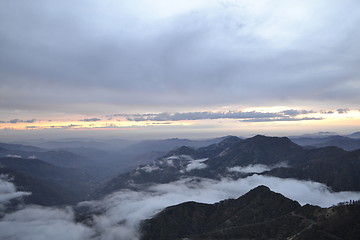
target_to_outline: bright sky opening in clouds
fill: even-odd
[[[204,137],[257,134],[286,135],[325,131],[332,131],[344,134],[359,131],[360,121],[360,2],[356,0],[256,0],[231,0],[227,1],[181,0],[136,0],[132,1],[110,0],[49,1],[45,0],[2,0],[0,4],[0,135],[2,140],[24,136],[35,137],[74,136],[109,136],[121,138]]]

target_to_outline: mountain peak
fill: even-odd
[[[255,136],[247,139],[245,140],[252,141],[260,141],[258,142],[263,141],[276,140],[280,141],[279,140],[288,142],[292,142],[291,141],[289,138],[285,137],[276,137],[261,135],[257,135]]]
[[[261,193],[268,192],[272,192],[269,187],[268,187],[264,185],[260,185],[255,188],[249,191],[248,193]]]
[[[253,144],[260,146],[274,148],[272,147],[280,148],[284,147],[285,148],[295,149],[298,148],[298,149],[302,148],[302,147],[296,144],[286,137],[273,137],[261,135],[256,135],[256,136],[243,140],[248,143]]]
[[[233,167],[236,166],[246,166],[252,164],[259,164],[272,165],[277,164],[283,162],[291,162],[296,154],[298,154],[303,151],[302,147],[294,143],[286,137],[270,137],[262,135],[256,135],[254,137],[239,141],[235,142],[233,146],[227,149],[215,158],[209,159],[208,163],[213,169]]]
[[[229,147],[238,142],[242,140],[241,138],[234,136],[226,136],[222,141],[217,144],[219,146]]]
[[[269,187],[262,185],[259,186],[251,190],[242,196],[239,197],[236,201],[245,205],[249,204],[250,203],[254,205],[259,205],[263,207],[265,206],[267,207],[282,206],[284,209],[289,208],[296,208],[300,206],[297,202],[287,198],[281,194],[272,191]]]
[[[258,134],[253,137],[251,138],[266,138],[267,136],[259,134]]]

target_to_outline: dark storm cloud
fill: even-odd
[[[231,104],[266,105],[303,102],[337,104],[351,107],[359,101],[360,49],[359,45],[360,3],[354,0],[320,2],[305,1],[305,5],[311,10],[307,18],[293,18],[286,7],[287,1],[279,1],[278,8],[264,8],[254,12],[248,2],[232,1],[225,5],[218,4],[208,8],[204,4],[192,10],[158,17],[157,9],[147,9],[150,1],[136,1],[138,5],[122,1],[35,1],[3,0],[0,4],[0,92],[2,109],[40,109],[44,111],[101,111],[101,108],[94,108],[94,103],[124,106],[127,110],[137,106],[149,106],[154,108],[195,107]]]

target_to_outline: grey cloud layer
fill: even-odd
[[[240,119],[244,122],[254,122],[277,121],[292,121],[315,120],[322,120],[322,118],[306,117],[298,118],[297,115],[303,115],[311,113],[315,113],[315,111],[309,110],[300,110],[291,109],[280,112],[258,112],[254,111],[244,112],[240,111],[218,112],[205,111],[203,112],[195,112],[173,113],[165,113],[167,112],[156,114],[136,114],[132,115],[128,114],[116,114],[113,116],[119,116],[126,117],[127,120],[132,121],[172,121],[191,120],[214,119]]]
[[[229,1],[234,4],[213,5],[209,9],[203,5],[191,11],[187,11],[161,18],[151,15],[152,8],[148,9],[149,1],[138,1],[138,7],[125,1],[33,1],[5,0],[0,2],[0,92],[3,109],[37,109],[50,110],[50,107],[73,112],[85,108],[90,110],[94,103],[122,105],[128,109],[134,106],[185,107],[233,104],[267,105],[303,101],[333,104],[339,107],[350,107],[359,102],[360,48],[357,43],[360,33],[358,26],[360,22],[360,4],[357,0],[335,1],[304,1],[311,11],[307,19],[294,19],[287,15],[287,1],[280,1],[277,8],[271,7],[260,12],[252,11],[250,2]],[[341,22],[337,16],[344,16]]]

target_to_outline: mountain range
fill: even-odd
[[[74,205],[85,200],[101,201],[109,196],[129,193],[147,193],[155,190],[151,187],[169,184],[179,184],[183,180],[191,180],[193,185],[205,181],[220,182],[225,179],[234,182],[256,176],[272,177],[278,179],[295,179],[321,183],[332,192],[349,191],[360,191],[360,149],[355,149],[358,133],[349,136],[293,137],[272,137],[260,135],[245,139],[233,136],[200,141],[181,139],[156,140],[132,143],[116,148],[114,144],[123,142],[112,141],[111,150],[106,150],[106,147],[97,148],[92,144],[80,141],[73,145],[62,142],[48,144],[62,148],[43,148],[21,144],[0,143],[0,174],[8,176],[16,186],[18,191],[31,192],[31,195],[23,197],[23,203],[50,206]],[[259,186],[237,199],[229,199],[213,204],[186,202],[166,208],[142,222],[139,227],[142,240],[159,239],[240,239],[360,239],[360,206],[358,201],[325,208],[308,205],[302,206],[297,202],[272,191],[267,187]],[[76,207],[74,217],[78,223],[94,227],[95,215],[100,219],[106,210]],[[17,199],[12,202],[14,209],[21,200]],[[348,146],[343,148],[338,146],[341,142]],[[125,220],[116,224],[124,224]]]
[[[336,146],[349,151],[360,149],[360,142],[359,133],[353,133],[353,134],[346,136],[334,135],[330,136],[316,137],[294,137],[290,138],[293,142],[302,146],[322,147],[331,146]]]
[[[19,190],[32,192],[32,195],[25,197],[25,202],[48,206],[53,205],[75,204],[77,202],[88,199],[92,192],[96,189],[106,180],[110,179],[115,176],[133,169],[142,164],[150,162],[158,158],[174,148],[186,143],[190,146],[201,146],[215,142],[219,142],[223,138],[204,140],[190,140],[173,138],[175,139],[144,141],[134,143],[123,140],[110,140],[102,143],[95,141],[76,140],[60,141],[34,141],[37,146],[33,146],[16,143],[0,143],[0,174],[5,174],[11,177]]]
[[[254,137],[246,139],[242,139],[235,137],[227,137],[222,141],[206,147],[199,148],[181,147],[172,151],[151,163],[142,165],[128,173],[120,175],[108,181],[105,185],[101,186],[97,195],[102,196],[118,190],[127,188],[134,189],[144,184],[173,182],[182,178],[191,176],[218,179],[225,177],[236,179],[248,176],[254,174],[261,174],[287,178],[293,178],[305,180],[311,180],[326,184],[335,191],[359,191],[360,175],[360,150],[349,152],[337,147],[306,148],[296,144],[286,137],[269,137],[258,135]],[[241,171],[241,169],[250,166],[261,166],[265,168],[260,171]]]
[[[326,184],[335,191],[360,191],[360,150],[347,151],[338,147],[306,147],[298,145],[288,138],[284,137],[270,137],[258,135],[251,138],[244,139],[233,136],[201,141],[195,141],[180,139],[145,141],[128,145],[126,150],[118,149],[118,153],[93,148],[77,147],[62,149],[46,149],[20,144],[10,144],[0,143],[0,162],[2,166],[0,172],[11,171],[13,175],[22,176],[15,179],[30,179],[41,183],[36,186],[45,186],[44,191],[60,189],[58,194],[53,199],[67,199],[71,196],[72,201],[55,201],[54,206],[58,203],[68,203],[88,199],[101,197],[121,189],[132,189],[141,188],[145,185],[160,183],[166,183],[178,180],[184,177],[201,177],[213,179],[220,179],[224,177],[235,179],[242,178],[255,174],[260,174],[284,178],[294,178],[302,180],[310,180]],[[33,184],[25,183],[20,184],[24,190],[31,190]],[[136,154],[124,153],[132,149],[134,153],[141,146],[148,150],[139,150]],[[178,147],[167,152],[162,152],[174,146]],[[38,191],[34,191],[32,198],[36,197]],[[49,201],[44,201],[43,205],[50,205]],[[178,146],[186,142],[189,146]],[[321,139],[328,139],[328,137],[321,137]],[[206,146],[202,146],[208,143],[213,143]],[[41,204],[37,199],[36,203]],[[150,151],[153,147],[155,151]]]

